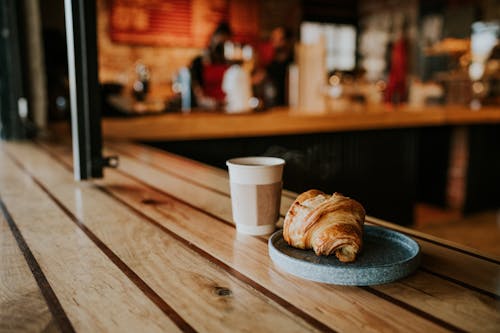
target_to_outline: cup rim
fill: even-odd
[[[260,156],[248,156],[246,157],[240,157],[232,158],[226,161],[227,166],[246,168],[263,168],[267,167],[280,166],[286,163],[284,159],[276,157]],[[255,164],[247,164],[249,163],[257,163]]]

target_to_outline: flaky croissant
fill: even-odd
[[[313,249],[317,255],[329,255],[334,252],[338,259],[343,262],[353,262],[362,246],[362,235],[365,216],[365,211],[361,204],[354,200],[337,193],[330,195],[318,190],[309,190],[298,196],[287,212],[284,223],[283,236],[286,242],[291,246],[302,249]]]

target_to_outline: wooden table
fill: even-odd
[[[238,235],[232,223],[228,184],[226,172],[177,156],[136,145],[121,143],[107,144],[106,153],[119,153],[121,160],[120,168],[106,171],[104,179],[78,183],[73,180],[70,149],[66,146],[46,143],[4,143],[0,144],[0,331],[177,332],[278,332],[389,331],[410,332],[471,331],[500,332],[500,260],[369,216],[366,223],[384,226],[410,235],[420,243],[423,254],[421,267],[416,273],[398,282],[370,287],[348,287],[323,284],[296,278],[276,268],[268,257],[267,238]],[[284,190],[281,211],[284,215],[295,195]]]

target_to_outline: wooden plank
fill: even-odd
[[[105,194],[92,186],[80,186],[77,190],[78,196],[71,195],[75,186],[70,172],[56,163],[48,156],[29,146],[13,145],[8,148],[46,188],[50,188],[54,196],[74,214],[78,215],[87,228],[93,232],[112,251],[116,254],[164,299],[168,301],[172,308],[198,331],[215,332],[232,332],[248,328],[260,332],[269,331],[271,327],[279,327],[291,332],[318,331],[328,331],[328,327],[309,317],[303,318],[288,310],[294,307],[291,303],[284,307],[269,299],[241,280],[213,264],[214,259],[190,248],[187,242],[180,244],[172,234],[158,232],[158,227],[145,221],[141,217],[127,209]],[[127,191],[127,186],[117,186]]]
[[[107,142],[106,146],[113,150],[107,152],[127,156],[159,169],[164,172],[171,173],[185,179],[190,179],[205,187],[210,188],[221,193],[230,194],[229,188],[227,171],[198,162],[175,154],[151,147],[127,142]],[[415,237],[419,239],[437,243],[485,258],[500,263],[500,259],[490,254],[486,254],[467,246],[436,237],[405,227],[401,226],[378,219],[371,216],[367,216],[367,222],[373,224],[379,225],[396,230]],[[284,189],[282,201],[281,214],[285,215],[287,210],[298,194]],[[62,153],[61,157],[69,152],[64,145],[53,145],[47,145],[53,150]]]
[[[281,281],[275,277],[271,280],[276,281],[277,285],[270,282],[266,274],[256,273],[257,267],[266,267],[270,265],[267,255],[267,244],[255,238],[248,238],[245,242],[249,248],[256,250],[257,245],[259,252],[231,263],[235,255],[231,253],[235,243],[231,239],[225,240],[216,240],[215,243],[219,248],[224,245],[224,249],[213,249],[207,240],[218,238],[213,234],[222,234],[238,238],[233,227],[226,224],[208,221],[206,227],[200,225],[203,214],[188,206],[178,210],[174,208],[178,202],[160,193],[153,191],[113,170],[109,170],[104,181],[109,191],[115,194],[144,213],[158,220],[158,222],[171,227],[172,222],[181,225],[176,227],[183,231],[188,225],[195,230],[211,230],[212,233],[198,235],[192,230],[195,235],[189,235],[188,241],[194,244],[204,243],[204,249],[216,251],[218,258],[239,270],[244,269],[244,274],[252,274],[252,280],[257,276],[261,284],[271,284],[272,288],[278,289],[281,296],[284,292],[289,297],[297,297],[293,292],[300,293],[301,288],[307,288],[308,291],[312,291],[317,298],[310,305],[310,301],[305,304],[316,311],[320,310],[320,316],[328,315],[324,320],[334,320],[335,328],[343,327],[339,320],[335,320],[329,313],[338,313],[339,309],[332,305],[330,299],[339,299],[337,303],[349,307],[349,304],[363,302],[363,306],[381,315],[378,310],[383,308],[385,313],[400,314],[390,320],[397,321],[391,325],[402,325],[401,316],[409,316],[411,311],[406,307],[401,308],[385,301],[362,289],[350,289],[349,295],[355,299],[346,302],[343,298],[343,287],[332,287],[339,289],[329,290],[331,286],[327,286],[303,280],[292,278],[292,291],[286,280],[291,277],[278,271],[273,272],[273,276],[278,273],[285,280]],[[446,325],[429,315],[415,321],[430,319],[437,321],[442,325]],[[298,304],[299,300],[292,302],[290,299],[289,303]],[[150,205],[140,204],[146,200]],[[249,264],[244,264],[248,261],[253,262],[253,266]],[[170,222],[162,221],[166,219],[174,219]],[[325,292],[334,294],[326,296]],[[235,264],[243,268],[236,268]],[[325,298],[329,299],[325,305]],[[289,296],[291,291],[294,296]],[[174,232],[180,232],[175,228]],[[321,307],[328,307],[326,310]],[[384,309],[388,307],[393,309]],[[407,319],[413,321],[416,319]]]
[[[0,251],[1,255],[0,278],[0,332],[61,332],[55,321],[31,271],[2,213],[0,211]]]
[[[111,148],[108,152],[114,154],[125,155],[135,160],[144,162],[146,164],[164,172],[173,174],[187,180],[191,180],[202,186],[224,194],[229,195],[229,189],[227,172],[171,153],[140,145],[123,142],[111,142],[106,145]],[[475,249],[429,235],[372,217],[368,215],[367,222],[390,228],[418,238],[426,241],[439,243],[449,247],[458,249],[488,259],[495,261],[500,262],[500,259],[488,254],[483,253]],[[282,200],[281,214],[285,214],[297,195],[293,192],[284,190]],[[52,145],[50,149],[61,149]],[[190,172],[194,169],[195,170],[190,178]]]
[[[467,331],[497,332],[500,325],[500,315],[498,311],[500,304],[499,300],[479,293],[472,292],[468,289],[434,276],[425,272],[421,272],[405,279],[399,283],[394,283],[378,286],[376,289],[404,301],[429,313],[439,314],[439,317],[451,322]]]
[[[500,258],[492,254],[482,252],[474,248],[428,234],[392,223],[371,216],[367,216],[366,221],[372,224],[387,227],[392,229],[406,234],[416,238],[419,240],[425,241],[432,244],[437,245],[466,254],[488,261],[495,263],[500,264]]]
[[[110,153],[116,152],[120,155],[124,155],[135,159],[140,160],[165,172],[174,174],[183,179],[190,179],[201,186],[210,188],[216,191],[226,194],[230,194],[227,171],[219,168],[214,167],[177,155],[169,153],[166,154],[162,151],[158,149],[142,146],[135,144],[123,142],[109,142],[104,149],[114,149]]]
[[[171,172],[178,175],[183,178],[190,178],[205,186],[226,194],[230,194],[228,179],[228,171],[202,163],[191,159],[149,146],[141,145],[123,141],[110,141],[106,143],[106,148],[111,148],[121,155],[125,155],[142,161],[150,165],[160,169],[166,172]],[[290,198],[294,198],[298,195],[293,192],[283,189],[283,195]],[[63,145],[51,145],[51,149],[65,149]],[[285,214],[290,205],[281,208]]]
[[[0,195],[46,277],[67,314],[76,331],[162,331],[175,332],[179,331],[176,325],[122,273],[58,207],[49,197],[6,156],[3,150],[5,143],[0,148]],[[74,191],[71,196],[77,195]]]
[[[422,265],[430,270],[485,291],[498,295],[497,285],[500,266],[496,263],[497,259],[473,249],[412,230],[371,217],[367,217],[367,222],[402,232],[416,238],[421,247],[424,254]],[[209,167],[205,172],[201,163],[187,161],[187,160],[165,152],[154,151],[148,148],[131,144],[124,144],[112,143],[112,147],[119,147],[118,151],[110,150],[111,153],[127,152],[133,159],[121,154],[122,167],[129,174],[137,175],[141,173],[141,164],[136,161],[141,161],[148,171],[142,173],[147,177],[141,177],[141,180],[161,190],[189,183],[189,175],[192,168],[196,170],[193,174],[193,179],[198,183],[202,183],[205,188],[213,188],[217,193],[217,201],[223,200],[224,194],[228,195],[227,173],[221,174],[214,172]],[[218,212],[213,208],[216,204],[205,204],[201,206],[195,204],[196,206],[225,220],[232,221],[232,217],[229,212]],[[285,214],[294,199],[290,197],[290,191],[287,196],[282,196],[281,213]],[[195,190],[190,194],[180,195],[180,199],[194,203],[190,198],[196,198]],[[171,183],[169,174],[181,175],[185,181],[181,182],[178,180]],[[203,190],[203,196],[207,198],[210,194]],[[165,182],[165,186],[158,186],[160,181]],[[461,268],[465,266],[472,268],[465,271]],[[464,250],[458,253],[454,249]],[[484,262],[483,258],[493,262]]]
[[[174,174],[167,173],[154,167],[147,166],[128,156],[120,155],[120,170],[126,171],[130,175],[137,177],[151,185],[155,185],[160,189],[168,189],[174,192],[176,197],[191,203],[204,211],[227,221],[232,221],[232,213],[230,204],[228,194],[220,191],[214,191],[209,187],[204,187],[198,186],[186,178],[181,178]],[[112,150],[107,150],[111,153],[115,152]],[[145,175],[146,170],[150,175]]]
[[[438,317],[470,330],[474,330],[478,327],[493,331],[499,319],[496,309],[499,304],[494,298],[463,287],[447,280],[442,279],[425,272],[420,272],[400,282],[374,288],[378,292],[382,292],[398,301],[404,302],[427,313],[431,313]],[[151,202],[156,211],[170,199],[163,194],[143,186],[138,190],[141,184],[129,179],[129,188],[135,188],[134,194],[136,198],[130,198],[132,191],[124,192],[115,187],[109,190],[128,201],[138,202],[146,198]],[[118,177],[115,181],[116,176],[114,172],[107,174],[107,180],[111,177],[114,183],[127,184],[127,179]],[[145,167],[144,173],[149,175],[152,171]],[[140,207],[143,211],[148,212],[148,208]],[[161,175],[157,175],[157,180],[161,179]],[[457,307],[456,302],[462,306]],[[464,305],[470,304],[471,308]],[[162,164],[168,167],[168,163]],[[452,256],[457,254],[451,252]],[[492,278],[496,279],[494,273]]]
[[[422,248],[424,255],[422,266],[439,274],[481,290],[498,295],[498,291],[496,287],[499,267],[492,258],[493,263],[484,262],[483,257],[489,259],[486,255],[479,253],[473,249],[466,249],[461,254],[453,249],[465,249],[462,246],[403,227],[399,226],[371,217],[367,217],[367,222],[390,228],[407,234],[416,238]],[[177,156],[165,152],[166,159],[161,157],[161,153],[147,154],[150,148],[143,148],[134,154],[147,164],[152,166],[146,174],[150,175],[156,168],[156,173],[152,176],[150,181],[144,178],[147,183],[160,189],[178,186],[191,182],[188,178],[190,168],[187,162],[180,168],[175,163],[171,173],[183,175],[184,183],[177,180],[172,183],[168,182],[165,170],[170,170],[167,166],[175,162]],[[223,180],[220,175],[214,175],[210,169],[203,174],[201,163],[193,162],[201,176],[196,180],[203,183],[207,189],[215,186],[210,182],[215,179],[220,184],[216,188],[219,203],[227,191],[227,182],[225,191],[223,187]],[[135,174],[141,170],[140,164],[134,159],[122,155],[122,163],[129,174]],[[218,217],[231,222],[232,218],[229,212],[218,212],[213,209],[217,205],[213,203],[197,207],[213,214]],[[283,196],[281,211],[283,215],[293,200],[289,197]],[[188,193],[178,197],[183,200],[188,201],[193,194],[196,199],[195,189],[192,194]],[[157,187],[157,181],[152,179],[161,179],[166,182],[164,187]],[[209,197],[209,191],[204,190],[202,196]],[[466,271],[462,270],[463,265],[473,268]],[[128,144],[127,149],[134,151]],[[110,153],[117,153],[115,150]]]
[[[118,142],[113,142],[107,145],[106,152],[110,154],[126,155],[132,159],[140,160],[149,165],[153,166],[162,172],[171,174],[188,181],[193,182],[198,186],[207,188],[224,195],[230,195],[230,191],[227,171],[176,155],[151,148],[147,148],[134,144]],[[281,203],[280,212],[284,216],[293,201],[284,196]],[[284,195],[295,196],[291,191],[283,190]]]
[[[426,269],[450,280],[470,286],[487,292],[498,297],[499,293],[498,287],[500,276],[500,265],[496,262],[496,258],[482,254],[472,249],[463,250],[463,246],[442,240],[436,237],[429,236],[416,231],[412,231],[402,227],[396,226],[380,220],[371,217],[366,220],[374,224],[388,227],[407,234],[413,237],[420,244],[423,256],[421,265]]]
[[[496,300],[492,298],[462,287],[445,280],[437,278],[425,272],[420,272],[401,282],[390,284],[395,289],[385,289],[382,287],[372,287],[376,290],[382,291],[391,298],[404,302],[413,306],[427,313],[459,326],[469,329],[477,329],[479,326],[485,329],[490,328],[494,328],[495,323],[500,320],[500,316],[496,310],[500,303]],[[149,189],[144,188],[137,192],[141,193],[141,197],[156,198],[152,200],[160,204],[154,207],[164,213],[169,210],[167,203],[166,207],[161,207],[168,199],[162,196],[158,197],[159,193],[151,192],[147,196],[143,193]],[[461,304],[465,304],[469,303],[472,307],[456,308],[455,300],[464,300]],[[437,297],[431,296],[431,292],[437,288],[439,291],[441,286],[445,286],[444,290]],[[119,193],[119,191],[112,191],[118,195],[122,195],[125,201],[132,193]],[[304,288],[310,289],[312,287],[302,282]],[[132,204],[140,199],[136,198],[130,200]],[[412,289],[412,283],[421,287]],[[124,182],[124,179],[119,179],[120,184]],[[138,184],[129,184],[137,188]],[[211,223],[210,228],[216,227]],[[145,210],[138,206],[137,209]],[[156,218],[160,219],[161,214]],[[475,310],[470,312],[471,308]],[[435,310],[439,307],[439,311]]]

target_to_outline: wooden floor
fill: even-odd
[[[414,229],[420,231],[470,247],[495,256],[500,257],[500,211],[486,211],[465,216],[459,212],[452,210],[448,210],[425,204],[418,204],[416,207],[416,221]]]

